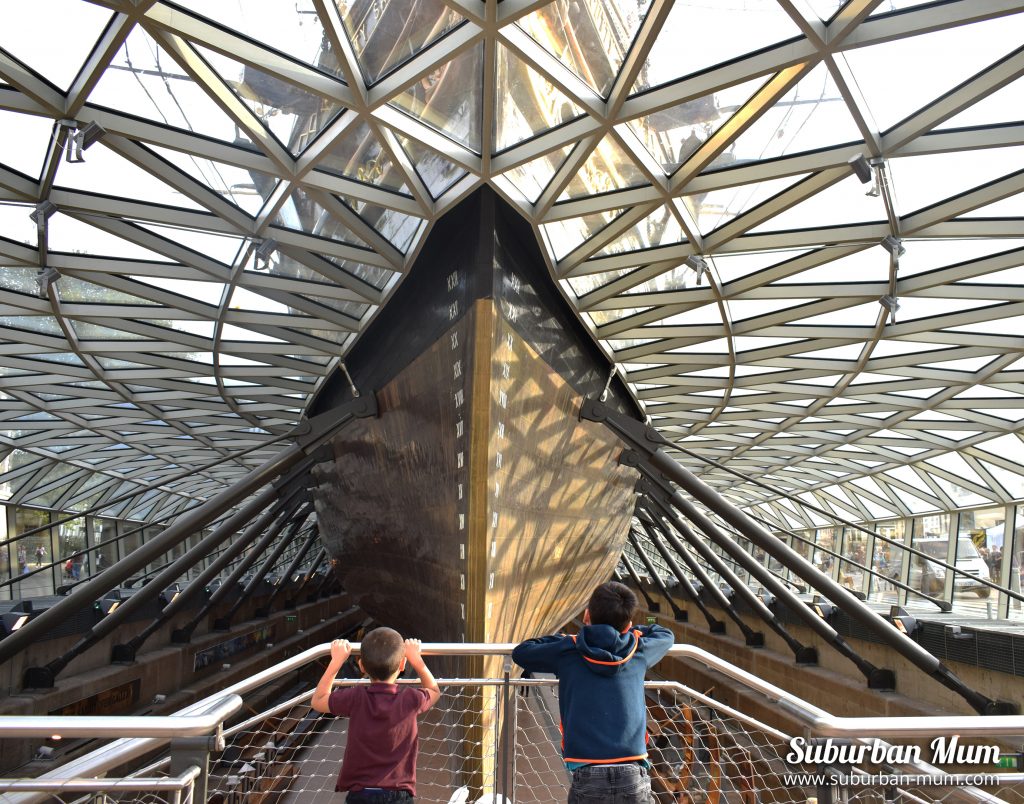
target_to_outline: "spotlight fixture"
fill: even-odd
[[[69,130],[69,134],[65,156],[67,163],[80,163],[84,162],[83,152],[104,136],[107,132],[101,125],[93,121],[87,124],[84,128],[79,128],[78,120],[66,119],[58,122],[61,126]]]
[[[41,232],[45,231],[48,219],[59,210],[57,205],[46,199],[37,204],[33,212],[29,214],[30,219],[37,225],[37,229]]]
[[[866,158],[863,153],[859,153],[847,161],[849,165],[856,176],[861,183],[865,184],[871,181],[873,177],[871,168]]]
[[[879,298],[879,303],[889,311],[889,324],[896,324],[896,312],[901,308],[897,298],[891,295],[887,294]]]
[[[918,626],[917,620],[903,609],[897,605],[891,605],[888,618],[893,625],[904,634],[911,635],[917,630]]]
[[[258,243],[255,248],[254,253],[255,261],[254,268],[257,270],[270,268],[270,261],[271,257],[278,248],[278,241],[272,238],[268,238]]]
[[[809,605],[817,615],[827,622],[833,615],[835,611],[835,606],[816,594]]]
[[[888,235],[880,241],[880,245],[888,251],[892,256],[897,258],[903,256],[907,250],[902,245],[902,239],[892,235]]]
[[[695,272],[697,276],[696,280],[696,284],[701,284],[702,278],[708,269],[707,263],[702,257],[695,255],[690,255],[684,260],[685,265]]]

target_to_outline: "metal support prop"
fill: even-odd
[[[751,610],[771,627],[774,616],[763,603],[749,588],[747,584],[741,581],[719,556],[700,540],[687,538],[687,542],[693,549],[734,591],[736,595],[744,601]],[[684,547],[663,519],[658,517],[662,505],[661,501],[648,496],[647,512],[654,522],[655,528],[661,532],[677,551]],[[731,610],[739,620],[748,647],[764,647],[764,632],[754,630],[743,621],[735,607],[730,601]],[[692,530],[689,535],[693,537]]]
[[[269,528],[252,547],[249,552],[187,623],[172,632],[172,641],[179,643],[188,642],[194,630],[213,608],[235,589],[239,580],[265,551],[291,519],[296,510],[304,501],[304,495],[296,495]]]
[[[282,576],[281,580],[277,585],[266,602],[255,614],[261,617],[268,617],[272,608],[272,604],[278,595],[285,587],[309,551],[319,538],[319,531],[315,524],[309,535],[296,555],[289,564]]]
[[[799,606],[798,616],[805,610],[810,617],[831,629],[780,583],[748,553],[715,529],[712,523],[704,517],[703,524],[691,518],[709,538],[724,550],[740,565],[774,594],[774,590],[781,587],[785,592],[790,594]],[[672,510],[661,494],[651,493],[649,497],[663,518],[663,532],[675,550],[679,551],[683,546],[676,537],[673,528],[681,534],[686,542],[704,557],[713,566],[722,561]],[[817,664],[816,648],[805,646],[792,636],[769,607],[743,583],[739,582],[738,592],[752,609],[783,639],[793,652],[798,663],[805,664]],[[705,529],[704,524],[725,538],[720,542]],[[675,502],[674,497],[669,497],[670,501]],[[658,491],[666,491],[658,486]]]
[[[278,513],[302,490],[297,486],[288,496],[279,499],[272,505],[266,508],[261,515],[247,525],[245,530],[173,599],[165,606],[160,615],[141,632],[130,640],[123,646],[119,645],[114,647],[114,659],[118,660],[122,655],[127,656],[127,650],[133,656],[147,639],[168,621],[179,613],[213,578],[262,532]],[[124,650],[125,654],[119,654],[118,650]]]
[[[724,612],[729,613],[732,607],[727,598],[698,563],[693,558],[689,553],[684,551],[679,555],[690,571],[694,575],[701,585],[701,594],[705,591]],[[712,617],[717,625],[713,625],[709,619],[709,630],[713,633],[725,633],[725,622]],[[637,518],[650,539],[654,540],[650,522],[638,513]],[[738,615],[734,611],[730,614],[734,621],[739,621]],[[740,628],[746,628],[745,623]]]
[[[703,614],[712,633],[725,633],[724,623],[718,620],[701,600],[698,592],[693,586],[689,579],[682,571],[671,552],[667,549],[660,539],[656,530],[650,529],[648,534],[653,544],[666,562],[676,578],[680,587],[686,595],[698,608]]]
[[[822,593],[848,616],[872,632],[914,665],[948,688],[960,695],[978,712],[984,714],[1004,714],[1019,711],[1018,705],[1007,701],[996,701],[969,687],[957,677],[938,659],[860,600],[850,591],[822,573],[801,555],[777,538],[671,458],[662,448],[671,445],[656,430],[611,409],[589,398],[581,407],[581,418],[604,423],[629,445],[650,456],[651,466],[732,526],[740,533]]]
[[[154,599],[168,586],[194,566],[211,550],[235,533],[260,511],[268,507],[275,498],[275,490],[269,486],[252,498],[217,528],[155,576],[149,582],[102,619],[72,648],[73,656],[65,655],[63,665],[114,630],[140,607]],[[112,661],[134,661],[136,649],[146,638],[135,637],[130,645],[115,645],[112,654]],[[161,622],[165,619],[161,616],[154,622]]]
[[[239,609],[248,599],[280,557],[305,522],[314,512],[313,506],[309,504],[300,510],[293,521],[289,525],[288,531],[278,539],[277,543],[246,585],[240,595],[236,598],[228,612],[223,617],[216,619],[215,628],[221,631],[228,628],[232,619]]]
[[[631,529],[628,534],[628,538],[642,562],[649,576],[669,603],[674,609],[674,603],[664,581],[660,576],[636,537],[635,532]],[[656,606],[652,611],[660,612],[660,606]]]
[[[717,544],[753,575],[766,589],[785,605],[813,631],[844,656],[854,662],[870,681],[870,671],[874,666],[855,653],[845,640],[824,620],[815,613],[783,583],[765,568],[681,494],[653,472],[648,464],[642,461],[636,464],[651,481],[658,484],[668,496],[668,501],[700,529],[707,537]],[[798,641],[789,645],[794,650],[798,663],[815,663],[817,659],[815,648],[802,646]],[[669,509],[666,514],[671,522],[678,528],[686,525]]]
[[[678,621],[687,621],[688,613],[677,605],[667,586],[659,576],[655,575],[653,563],[641,548],[639,541],[635,537],[635,532],[630,531],[630,540],[648,571],[655,578],[656,582],[672,609],[674,618]],[[681,586],[685,583],[684,591],[694,593],[695,591],[684,577],[674,571],[678,568],[671,562],[669,566]],[[660,545],[655,540],[648,530],[647,534],[658,551],[664,556]]]
[[[302,423],[294,432],[296,442],[199,506],[184,513],[153,539],[145,542],[124,558],[75,588],[71,594],[0,641],[0,663],[7,661],[80,609],[92,606],[93,602],[177,546],[253,493],[284,473],[327,440],[354,418],[376,415],[377,409],[375,395],[366,394]]]
[[[623,551],[620,558],[628,573],[645,599],[648,609],[653,612],[660,612],[660,607],[647,591],[637,571],[629,557]]]
[[[292,597],[285,601],[285,608],[293,608],[296,606],[301,594],[312,578],[315,574],[316,568],[320,566],[326,557],[327,552],[326,547],[321,547],[315,558],[311,561],[308,569],[304,575],[301,582],[295,591]]]

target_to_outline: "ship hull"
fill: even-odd
[[[349,359],[357,387],[377,395],[380,416],[349,425],[329,444],[334,458],[316,466],[314,495],[320,531],[344,588],[372,618],[425,641],[509,642],[554,630],[581,610],[592,587],[611,576],[625,540],[634,503],[635,470],[619,463],[621,444],[601,425],[578,418],[581,401],[604,390],[607,368],[576,319],[568,318],[537,266],[536,244],[518,237],[513,214],[492,195],[475,198],[464,219],[431,249],[432,236],[400,292],[410,299],[396,299],[405,338],[399,343],[366,344]],[[622,388],[611,389],[626,406]]]

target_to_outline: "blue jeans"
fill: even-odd
[[[568,804],[651,804],[652,798],[650,777],[646,768],[636,763],[606,765],[587,765],[573,772],[571,785],[568,796]]]

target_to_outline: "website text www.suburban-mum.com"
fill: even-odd
[[[783,783],[788,786],[807,787],[834,786],[859,786],[908,788],[929,786],[956,787],[962,786],[981,787],[1000,784],[998,776],[993,774],[906,774],[816,773],[792,773],[783,775]]]

